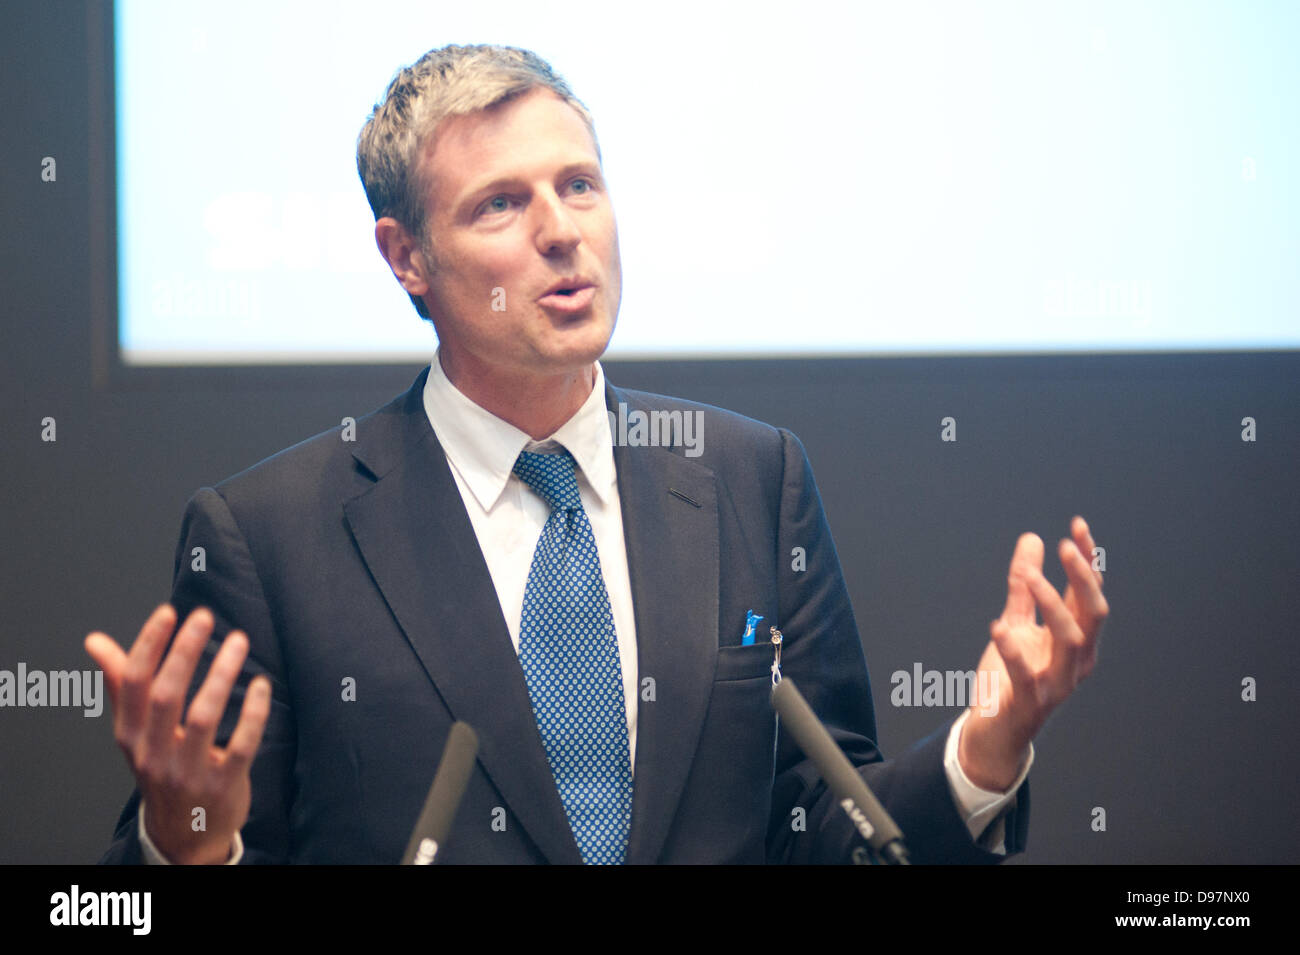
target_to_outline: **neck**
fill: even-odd
[[[526,433],[534,440],[542,440],[550,436],[574,415],[591,394],[596,378],[594,362],[580,369],[548,374],[505,374],[482,368],[469,369],[462,362],[452,359],[444,350],[439,353],[440,364],[449,381],[464,395],[480,407]]]

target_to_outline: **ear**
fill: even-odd
[[[392,217],[381,217],[375,223],[375,237],[378,248],[396,278],[408,294],[422,298],[429,290],[429,274],[428,264],[415,237],[402,224]]]

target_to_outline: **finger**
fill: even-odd
[[[1096,581],[1099,587],[1104,584],[1102,571],[1092,568],[1092,561],[1095,555],[1096,545],[1086,521],[1082,516],[1075,515],[1071,523],[1071,533],[1082,554],[1084,555],[1089,567],[1089,571]]]
[[[269,717],[271,701],[271,683],[267,677],[259,675],[251,681],[242,707],[240,719],[231,737],[226,750],[227,761],[225,767],[232,777],[247,772],[257,752]]]
[[[1077,671],[1080,657],[1086,642],[1086,638],[1053,586],[1039,571],[1031,571],[1028,583],[1053,639],[1051,658],[1047,673],[1050,683],[1062,694],[1071,691],[1078,680]]]
[[[1101,586],[1089,563],[1080,551],[1075,541],[1063,538],[1058,549],[1060,558],[1069,580],[1065,601],[1066,605],[1077,609],[1076,620],[1085,635],[1090,636],[1096,633],[1108,612],[1108,605],[1101,591]]]
[[[182,765],[193,773],[206,768],[209,751],[213,744],[232,689],[247,655],[249,647],[248,638],[240,631],[231,631],[214,660],[202,685],[190,703],[185,722],[185,739],[181,749]]]
[[[1077,542],[1062,540],[1061,545],[1062,563],[1071,579],[1065,595],[1065,602],[1085,636],[1086,641],[1077,663],[1076,681],[1087,677],[1094,667],[1097,659],[1099,636],[1109,612],[1108,603],[1101,591],[1101,576],[1082,555],[1077,553]]]
[[[119,690],[127,662],[127,654],[113,639],[106,634],[96,631],[87,635],[84,642],[84,649],[104,674],[105,682],[116,724],[121,715],[118,706]]]
[[[205,608],[198,608],[190,614],[181,628],[149,691],[148,718],[145,737],[150,752],[161,753],[170,750],[174,742],[187,691],[200,655],[210,636],[214,625],[212,614]]]
[[[1013,628],[1000,619],[992,622],[990,629],[991,636],[1005,667],[1013,688],[1018,688],[1019,692],[1031,698],[1036,698],[1035,674],[1023,652],[1020,643],[1014,638]]]
[[[150,688],[167,643],[176,628],[176,612],[170,605],[164,604],[156,608],[142,628],[127,657],[121,685],[122,731],[126,739],[133,739],[142,734],[148,720],[148,700]]]
[[[1008,594],[1002,617],[1010,622],[1024,621],[1033,622],[1035,603],[1026,582],[1027,571],[1033,568],[1041,569],[1043,557],[1043,542],[1036,534],[1026,533],[1019,537],[1010,565],[1008,576]]]

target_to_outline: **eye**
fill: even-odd
[[[481,209],[481,213],[505,212],[509,207],[509,198],[503,195],[496,196],[488,200]]]
[[[579,195],[590,193],[595,187],[594,183],[589,179],[585,178],[580,178],[573,181],[571,184],[574,187],[583,186],[578,192]]]

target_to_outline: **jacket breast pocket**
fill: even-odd
[[[762,861],[771,805],[771,790],[775,766],[777,719],[770,701],[773,649],[770,643],[745,646],[723,646],[717,652],[715,675],[704,729],[696,749],[696,767],[707,767],[707,782],[699,784],[708,794],[710,809],[705,815],[711,822],[707,837],[715,846],[728,845],[718,858],[752,861]]]
[[[770,642],[757,642],[748,646],[729,645],[718,648],[715,682],[729,682],[763,678],[770,681],[772,664],[774,659],[774,649]]]

